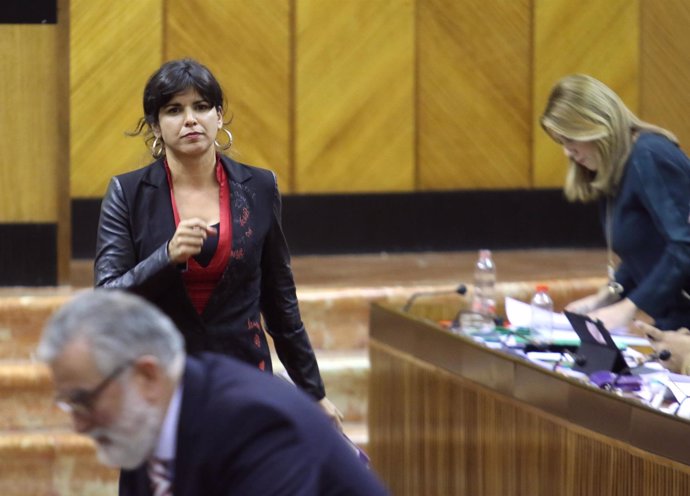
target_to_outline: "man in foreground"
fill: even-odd
[[[99,459],[109,465],[121,467],[120,495],[281,495],[371,495],[387,494],[382,485],[357,457],[320,409],[305,395],[286,383],[225,356],[203,354],[196,357],[186,356],[181,335],[167,316],[139,297],[115,290],[96,290],[79,295],[60,309],[47,324],[38,348],[38,357],[50,366],[53,373],[58,405],[72,415],[76,431],[88,435],[96,442]]]

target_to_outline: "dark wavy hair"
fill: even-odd
[[[192,88],[223,115],[225,114],[225,101],[222,89],[217,80],[208,68],[192,58],[167,61],[150,77],[144,89],[143,100],[144,115],[139,121],[134,131],[128,134],[135,137],[145,131],[145,140],[149,147],[154,138],[152,130],[152,126],[159,124],[159,111],[177,94]]]

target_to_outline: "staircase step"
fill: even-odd
[[[90,439],[70,432],[71,421],[69,416],[54,406],[52,381],[49,370],[44,364],[26,361],[0,361],[0,410],[4,412],[0,419],[0,488],[1,495],[20,495],[73,494],[88,495],[115,494],[116,472],[100,466],[96,460],[94,448]],[[368,367],[368,357],[361,353],[328,353],[319,357],[324,380],[328,386],[329,396],[345,416],[344,431],[351,440],[366,452],[368,445],[366,418],[366,406]]]
[[[367,417],[367,409],[369,366],[368,354],[363,350],[358,350],[346,352],[339,352],[316,350],[317,359],[328,397],[343,414],[345,422],[365,422]],[[290,380],[282,364],[277,357],[273,356],[273,366],[275,374],[289,381]]]
[[[0,299],[0,359],[27,359],[31,357],[39,340],[41,331],[45,323],[52,313],[69,299],[73,293],[66,291],[59,291],[58,294],[41,294],[26,296],[3,295]]]
[[[52,380],[49,369],[42,363],[27,361],[6,361],[0,361],[0,410],[3,414],[0,418],[0,429],[9,430],[25,430],[37,428],[66,428],[70,426],[70,417],[54,406],[53,399],[54,394]],[[341,411],[347,421],[362,422],[366,420],[369,364],[366,352],[360,351],[347,353],[337,352],[318,352],[317,357],[329,398]],[[275,373],[286,377],[284,369],[276,357],[275,362]]]
[[[97,460],[93,443],[89,438],[67,431],[57,431],[22,433],[0,432],[0,493],[4,496],[37,496],[56,495],[109,496],[117,494],[118,471],[101,465]]]
[[[348,437],[352,441],[356,444],[366,452],[368,445],[368,428],[366,422],[345,422],[343,425],[343,431]]]
[[[467,307],[470,294],[464,297],[454,293],[457,286],[453,284],[426,284],[422,285],[338,288],[307,286],[298,291],[302,317],[314,348],[318,350],[365,350],[368,342],[368,324],[369,308],[372,302],[385,302],[402,307],[415,295],[419,295],[409,309],[418,315],[436,319],[451,318],[459,309]],[[40,294],[29,296],[0,296],[0,358],[28,359],[33,352],[43,326],[50,315],[74,294],[64,290],[57,294]],[[556,309],[561,309],[568,302],[595,291],[604,282],[604,278],[580,278],[565,280],[549,280],[539,281],[548,284]],[[500,294],[528,302],[534,290],[534,282],[504,282],[496,285]],[[502,314],[502,298],[498,298],[498,311]]]
[[[368,382],[369,378],[369,362],[368,353],[363,351],[349,352],[325,352],[317,349],[317,358],[326,389],[328,397],[338,408],[342,412],[346,422],[366,422],[367,416]]]
[[[25,431],[33,429],[69,428],[71,424],[70,417],[55,406],[53,400],[54,395],[52,379],[49,369],[44,364],[28,361],[0,361],[0,409],[3,413],[0,417],[0,430],[9,431]]]

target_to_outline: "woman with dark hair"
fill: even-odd
[[[640,309],[654,319],[656,326],[667,330],[690,325],[690,161],[678,145],[676,137],[669,131],[642,120],[629,110],[617,94],[601,82],[587,75],[575,74],[561,79],[553,88],[541,119],[541,126],[551,138],[562,146],[569,163],[564,192],[570,201],[599,202],[608,249],[609,281],[599,292],[569,304],[565,309],[579,313],[585,313],[601,321],[610,329],[627,327]],[[614,268],[614,253],[621,262]]]
[[[112,178],[102,203],[95,261],[95,283],[97,287],[120,288],[142,295],[169,315],[183,333],[188,353],[211,351],[231,355],[268,372],[272,371],[270,352],[263,328],[271,335],[278,355],[292,380],[320,403],[328,415],[341,427],[341,414],[327,398],[314,353],[300,315],[288,249],[281,225],[281,200],[275,175],[270,171],[238,163],[219,152],[232,146],[232,137],[223,120],[225,106],[222,89],[210,71],[193,59],[168,61],[149,79],[144,91],[144,114],[134,134],[144,134],[155,161],[146,167]]]

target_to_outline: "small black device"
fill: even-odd
[[[608,371],[619,373],[627,371],[628,367],[620,351],[609,332],[601,321],[592,319],[586,315],[566,311],[564,312],[581,342],[576,354],[582,359],[575,363],[574,369],[589,374],[598,371]]]

